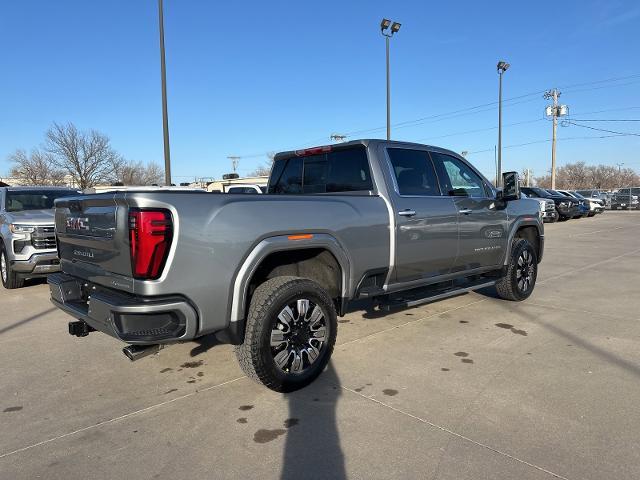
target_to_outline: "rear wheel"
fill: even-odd
[[[21,288],[24,284],[24,279],[20,275],[13,271],[9,262],[4,245],[2,244],[0,247],[0,277],[4,288],[8,289],[12,289]]]
[[[327,365],[334,347],[337,330],[336,312],[332,300],[320,286],[311,280],[297,277],[286,276],[270,279],[257,288],[251,300],[247,321],[244,343],[235,348],[237,358],[244,372],[251,378],[273,390],[280,392],[290,392],[304,387],[317,378]]]
[[[521,239],[515,239],[511,249],[511,255],[506,274],[496,284],[497,293],[501,298],[514,301],[520,301],[524,300],[530,296],[534,288],[537,276],[537,256],[535,250],[528,240],[519,238]]]

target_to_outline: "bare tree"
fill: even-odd
[[[143,162],[121,161],[114,168],[116,180],[124,185],[136,185],[140,186],[157,184],[161,184],[164,180],[164,170],[156,163],[143,164]]]
[[[628,186],[640,185],[640,176],[632,169],[628,168],[622,169],[607,165],[587,166],[583,161],[571,164],[567,164],[557,169],[556,174],[556,187],[562,189],[587,189],[594,188],[606,190]],[[535,179],[537,185],[543,188],[551,188],[551,180],[550,173]]]
[[[269,176],[272,168],[276,153],[277,152],[267,152],[268,161],[264,164],[259,166],[252,171],[248,173],[248,176]]]
[[[35,149],[28,155],[24,150],[19,149],[9,156],[9,160],[14,164],[10,171],[10,175],[26,185],[52,185],[56,186],[65,185],[65,172],[54,165],[48,153]]]
[[[69,174],[80,188],[84,189],[105,182],[110,182],[114,180],[115,166],[119,165],[123,160],[111,146],[109,138],[105,135],[94,130],[86,131],[79,131],[73,123],[61,124],[55,123],[46,133],[46,150],[50,155],[53,165]]]
[[[248,175],[250,177],[264,176],[268,176],[270,174],[271,168],[270,166],[264,165],[260,165],[255,169],[249,172]]]

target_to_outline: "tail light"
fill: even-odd
[[[160,277],[167,259],[172,240],[173,224],[170,212],[163,209],[129,209],[129,229],[130,247],[133,275],[136,279],[152,280]]]

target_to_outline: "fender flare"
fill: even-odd
[[[248,294],[249,283],[259,265],[269,255],[276,252],[313,248],[325,248],[334,255],[341,269],[341,296],[345,299],[348,295],[348,281],[351,276],[351,263],[347,254],[335,237],[328,234],[314,234],[310,239],[291,240],[288,235],[282,235],[267,238],[258,243],[244,260],[233,281],[231,303],[230,326],[238,322],[244,322],[246,315],[245,307]]]
[[[516,232],[522,227],[534,226],[537,230],[540,241],[540,253],[538,263],[541,260],[544,243],[544,232],[543,227],[540,222],[533,218],[529,217],[523,217],[514,221],[508,238],[503,265],[507,267],[511,254],[511,250]]]

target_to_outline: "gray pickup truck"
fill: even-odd
[[[22,287],[26,278],[42,276],[59,270],[59,263],[56,248],[54,228],[54,200],[66,196],[76,196],[81,192],[67,188],[42,186],[44,187],[0,187],[0,277],[4,288],[11,289]]]
[[[381,308],[410,306],[493,285],[502,299],[525,300],[533,290],[544,243],[544,233],[538,201],[520,198],[517,173],[505,173],[501,193],[461,156],[444,149],[417,144],[376,140],[361,140],[342,144],[281,153],[275,157],[266,195],[221,194],[193,192],[119,192],[64,199],[56,202],[56,229],[62,273],[48,277],[53,303],[79,320],[69,323],[69,333],[82,337],[97,329],[129,344],[123,351],[132,360],[157,351],[162,345],[212,334],[235,345],[239,363],[248,375],[275,391],[291,391],[307,385],[321,373],[331,356],[337,333],[337,316],[346,314],[351,300],[368,298]]]

